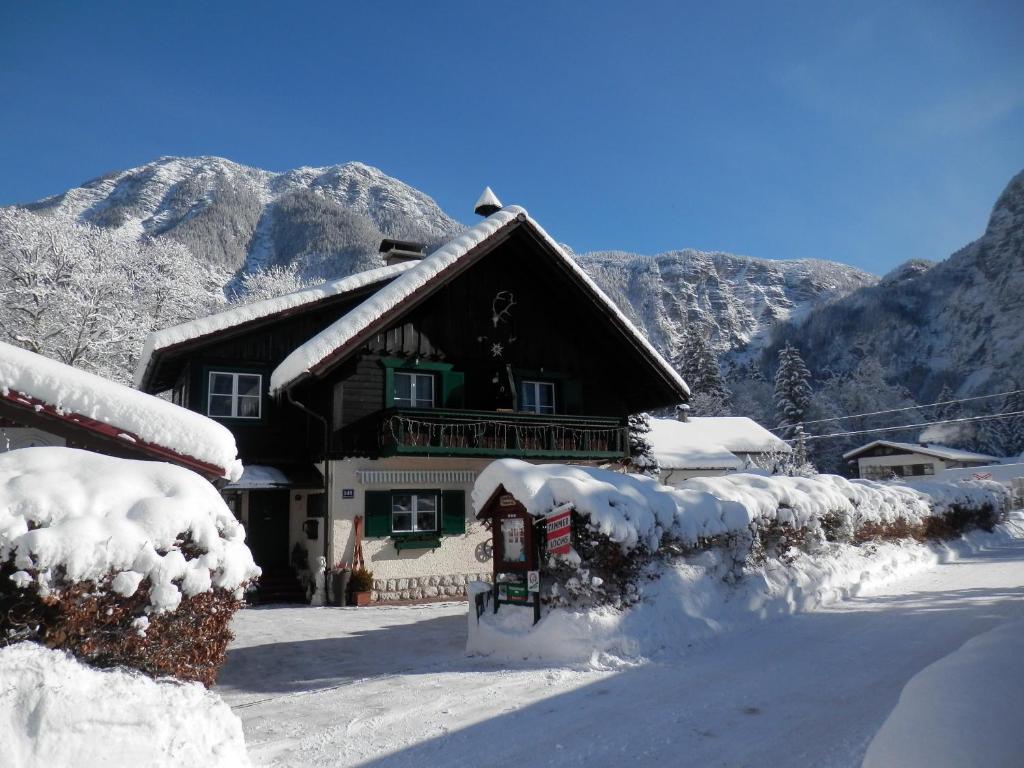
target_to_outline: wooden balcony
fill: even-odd
[[[358,453],[382,456],[402,455],[549,458],[608,460],[624,457],[629,449],[625,420],[612,417],[575,416],[559,414],[540,415],[531,413],[430,409],[395,408],[382,411],[335,435],[333,453]]]

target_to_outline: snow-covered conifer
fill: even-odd
[[[779,351],[779,367],[776,374],[774,391],[778,424],[782,431],[783,438],[790,439],[796,436],[796,426],[806,420],[806,414],[811,404],[812,392],[810,384],[810,374],[798,350],[789,343]]]
[[[657,477],[661,472],[653,452],[653,448],[647,437],[651,430],[649,413],[641,413],[628,416],[628,434],[630,454],[629,464],[632,471],[653,477]]]

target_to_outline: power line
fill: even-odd
[[[904,407],[828,418],[808,421],[799,422],[803,425],[815,424],[864,417],[888,414],[934,407],[938,406],[1006,396],[1014,394],[1024,393],[1024,388],[1005,392],[970,397]],[[785,425],[773,428],[769,431],[775,432],[789,428],[796,425]]]
[[[1010,412],[952,419],[942,420],[895,426],[834,433],[822,435],[804,435],[802,440],[806,441],[882,432],[898,431],[943,424],[963,423],[1018,416],[1024,416],[1024,410]],[[785,441],[791,443],[796,441],[795,437]]]

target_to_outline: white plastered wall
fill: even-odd
[[[459,585],[463,585],[466,577],[475,577],[492,571],[492,563],[483,546],[490,538],[490,532],[475,520],[471,504],[472,479],[462,482],[394,482],[366,484],[359,477],[362,470],[413,470],[439,473],[449,470],[479,472],[490,463],[490,459],[460,458],[391,457],[383,459],[349,459],[330,462],[330,514],[332,530],[332,561],[351,564],[353,552],[352,530],[354,518],[365,513],[365,491],[370,490],[418,489],[463,490],[466,494],[466,533],[461,535],[444,534],[441,538],[441,546],[435,550],[423,549],[396,551],[389,537],[363,538],[363,551],[366,567],[373,571],[375,581],[406,581],[413,579],[460,576]],[[352,489],[353,497],[349,499],[342,498],[344,489]]]

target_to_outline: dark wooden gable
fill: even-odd
[[[385,405],[383,360],[400,359],[447,363],[464,373],[464,398],[458,406],[479,411],[511,406],[496,399],[494,378],[506,379],[509,365],[516,377],[556,382],[559,413],[618,416],[679,402],[679,393],[658,368],[623,332],[604,306],[597,303],[581,286],[578,277],[527,227],[518,227],[504,240],[455,277],[434,288],[425,298],[369,337],[355,356],[351,355],[323,378],[327,385],[345,382],[347,398],[353,399],[350,417],[362,416]],[[327,405],[326,393],[320,399]]]

